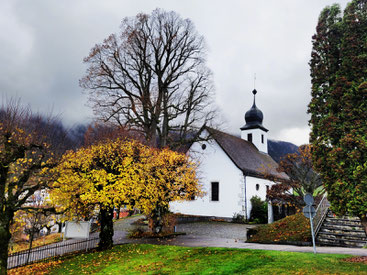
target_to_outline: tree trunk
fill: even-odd
[[[6,217],[1,217],[0,220],[0,275],[7,274],[7,267],[8,253],[9,243],[11,236],[9,229],[10,225],[10,220],[8,216],[7,218],[5,213],[1,213]]]
[[[98,247],[99,250],[104,250],[112,248],[113,244],[113,236],[114,232],[113,227],[113,207],[111,208],[107,207],[109,208],[101,209],[100,212],[100,225],[101,223],[100,239]]]
[[[29,247],[27,257],[26,264],[30,263],[29,262],[30,255],[32,248],[32,246],[34,238],[34,234],[36,230],[33,226],[31,229],[31,230],[29,238]]]
[[[56,222],[56,223],[58,226],[58,233],[62,233],[62,230],[63,222]]]
[[[163,228],[163,216],[165,212],[163,211],[161,210],[163,209],[158,208],[157,210],[153,211],[153,212],[149,217],[149,227],[152,233],[157,234],[161,233]]]
[[[367,235],[367,217],[365,216],[361,217],[360,218],[363,229],[365,231],[366,237]]]
[[[161,218],[157,216],[150,216],[149,219],[149,225],[151,232],[155,234],[158,234],[163,231],[162,230],[163,227],[161,222]]]

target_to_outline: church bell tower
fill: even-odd
[[[268,153],[267,136],[268,129],[267,129],[262,125],[263,119],[263,114],[261,110],[257,108],[255,103],[255,99],[257,92],[255,88],[252,92],[254,96],[253,104],[250,110],[245,113],[245,118],[246,124],[241,128],[241,138],[250,142],[252,142],[259,151],[264,153]]]

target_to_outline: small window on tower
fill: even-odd
[[[256,191],[260,191],[259,190],[260,185],[258,184],[256,184]]]
[[[252,142],[252,134],[251,133],[247,135],[248,141],[251,142]]]
[[[261,137],[261,141],[263,145],[264,143],[264,135],[262,133]]]

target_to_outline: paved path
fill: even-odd
[[[254,226],[217,222],[200,222],[198,223],[193,223],[181,224],[177,226],[179,232],[185,231],[187,235],[182,235],[167,239],[136,239],[132,240],[122,236],[125,234],[118,233],[120,238],[118,243],[123,243],[125,238],[125,243],[143,243],[167,245],[172,245],[194,247],[222,247],[248,249],[257,249],[283,251],[294,252],[306,252],[313,253],[313,246],[280,245],[270,244],[244,243],[246,236],[246,228],[252,227]],[[316,247],[317,253],[344,254],[362,256],[367,256],[367,249],[359,248],[327,247]],[[120,221],[126,225],[116,228],[123,228],[129,224],[129,219]],[[242,234],[241,230],[245,231]],[[230,236],[229,238],[225,236]]]
[[[278,251],[299,252],[308,252],[313,253],[313,247],[288,245],[256,244],[258,243],[247,243],[235,239],[215,238],[202,236],[189,235],[184,236],[178,236],[174,238],[165,240],[150,239],[144,240],[128,240],[127,243],[147,243],[151,244],[172,245],[194,247],[225,247],[230,248],[251,249],[274,250]],[[316,247],[317,253],[342,254],[354,255],[361,256],[367,256],[367,249],[359,248],[328,247]]]
[[[114,231],[123,231],[128,232],[131,230],[132,230],[137,227],[137,226],[133,224],[135,222],[140,219],[144,218],[144,216],[142,215],[138,215],[118,220],[114,222]]]
[[[166,239],[127,239],[128,232],[136,227],[133,223],[143,216],[136,216],[121,220],[115,222],[114,227],[115,232],[113,238],[114,244],[137,243],[144,243],[166,245],[172,245],[192,247],[221,247],[247,249],[257,249],[296,252],[313,252],[313,247],[286,245],[276,245],[249,243],[245,243],[246,237],[246,229],[254,226],[219,222],[203,222],[180,224],[177,227],[178,232],[185,232],[188,234]],[[80,242],[80,239],[70,239],[62,243],[56,243],[37,248],[32,250],[30,257],[31,262],[48,257],[48,250],[50,249],[50,256],[54,256],[86,248],[85,246],[81,247],[77,242]],[[317,253],[344,254],[362,256],[367,256],[367,249],[357,248],[327,247],[317,247]],[[26,263],[27,255],[23,254],[8,259],[9,267],[17,266]],[[89,244],[89,248],[96,247],[97,239]],[[55,250],[53,247],[62,245],[63,244],[68,244],[68,246]],[[99,232],[91,234],[91,238],[98,238]],[[39,251],[47,250],[47,253]]]

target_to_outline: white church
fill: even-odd
[[[288,179],[287,175],[276,171],[278,166],[268,153],[267,136],[268,130],[262,125],[263,119],[263,115],[262,111],[258,109],[255,103],[255,96],[257,91],[253,89],[254,99],[253,105],[250,110],[246,112],[245,117],[246,124],[240,128],[241,132],[241,137],[239,137],[210,128],[203,129],[201,133],[202,137],[206,137],[210,135],[209,141],[202,141],[193,143],[188,150],[188,154],[200,163],[199,168],[199,173],[200,183],[205,194],[203,197],[189,201],[175,202],[170,204],[171,212],[189,215],[222,217],[225,218],[231,218],[236,214],[240,214],[249,220],[251,211],[251,204],[250,199],[254,196],[258,196],[264,201],[266,197],[266,191],[275,183],[269,180],[267,175],[271,175],[275,181],[283,181]]]

